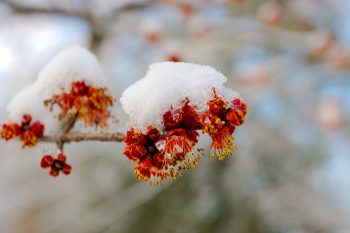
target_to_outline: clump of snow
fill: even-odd
[[[22,119],[23,115],[28,114],[32,116],[34,122],[38,120],[45,125],[45,132],[56,132],[59,128],[60,125],[57,119],[54,119],[53,115],[45,107],[40,97],[36,92],[36,86],[33,84],[24,88],[15,95],[11,101],[7,106],[7,110],[9,113],[10,120],[19,123],[23,120]]]
[[[72,82],[84,80],[89,85],[93,85],[99,87],[105,87],[107,84],[104,73],[95,55],[86,49],[80,46],[74,46],[63,50],[54,57],[41,71],[35,84],[38,92],[41,95],[46,99],[65,90],[68,90]]]
[[[34,119],[38,119],[41,118],[43,111],[41,110],[47,111],[44,106],[40,101],[38,96],[34,94],[35,92],[35,87],[34,85],[30,85],[24,88],[15,95],[9,104],[8,103],[7,109],[10,115],[10,119],[19,122],[21,121],[24,114],[28,114],[30,113]]]
[[[207,110],[207,102],[213,98],[212,92],[212,88],[215,87],[218,94],[227,100],[232,100],[239,97],[239,94],[223,86],[227,79],[224,75],[209,66],[196,64],[177,62],[162,62],[151,65],[146,75],[124,91],[120,100],[124,110],[130,117],[130,125],[144,130],[150,124],[158,128],[162,128],[162,115],[172,107],[176,108],[181,105],[181,101],[188,97],[190,104],[197,106],[200,112]]]
[[[42,69],[38,76],[36,82],[26,87],[17,93],[8,105],[6,110],[9,112],[10,120],[20,122],[24,114],[31,114],[34,120],[40,120],[45,126],[47,131],[57,131],[60,123],[57,119],[54,119],[53,114],[45,107],[43,102],[54,95],[68,90],[72,82],[84,80],[88,85],[93,85],[99,87],[106,87],[107,83],[101,67],[98,61],[94,55],[86,49],[80,46],[74,46],[65,49],[58,53],[47,66]]]

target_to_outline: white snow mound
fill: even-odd
[[[36,82],[26,87],[17,93],[8,105],[7,110],[10,116],[10,119],[17,122],[21,122],[23,114],[31,114],[34,121],[39,120],[44,123],[47,131],[57,131],[60,125],[59,121],[52,116],[54,115],[44,105],[43,101],[53,96],[53,95],[61,93],[63,91],[68,91],[72,82],[84,80],[88,85],[93,85],[99,87],[106,87],[107,83],[101,67],[96,57],[88,50],[80,46],[73,46],[65,49],[60,52],[53,58],[49,64],[45,66],[39,74]]]
[[[75,81],[80,81],[84,80],[88,85],[93,85],[99,87],[104,87],[108,85],[103,71],[95,55],[86,49],[80,46],[72,46],[61,51],[41,70],[35,85],[40,95],[41,95],[46,99],[65,90],[69,89],[71,83]]]
[[[191,105],[197,105],[199,112],[207,110],[207,101],[213,98],[212,93],[212,88],[215,87],[218,94],[227,100],[231,100],[235,98],[240,98],[239,94],[223,86],[227,79],[224,75],[209,66],[196,64],[177,62],[162,62],[151,65],[146,75],[124,91],[120,100],[124,110],[130,117],[130,126],[139,128],[144,130],[150,124],[158,128],[162,128],[162,115],[172,107],[177,108],[186,97],[189,98]]]

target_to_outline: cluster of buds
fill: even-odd
[[[72,124],[74,125],[76,120],[80,120],[90,126],[98,126],[100,127],[107,126],[107,120],[109,119],[110,115],[109,107],[113,105],[113,97],[107,93],[106,89],[89,86],[83,81],[79,81],[77,82],[72,82],[69,91],[54,96],[50,99],[46,100],[44,104],[49,107],[52,112],[55,105],[57,105],[60,109],[59,118],[61,120],[68,120],[73,115],[77,115]],[[38,138],[43,137],[44,129],[44,125],[38,121],[33,123],[31,115],[28,114],[24,115],[21,123],[11,123],[3,124],[1,128],[1,138],[7,141],[16,137],[19,135],[24,147],[30,147],[35,146],[38,142]],[[50,155],[46,155],[42,158],[41,165],[44,168],[50,168],[50,175],[55,177],[59,175],[60,171],[67,175],[71,172],[71,166],[65,163],[66,157],[63,153],[59,153],[56,160]]]
[[[143,180],[149,180],[152,185],[161,184],[166,178],[176,179],[183,171],[196,166],[199,160],[204,154],[204,150],[200,148],[195,149],[199,136],[198,130],[202,130],[203,133],[208,133],[212,140],[211,146],[212,150],[211,157],[219,157],[220,160],[231,154],[236,149],[232,135],[236,127],[243,124],[245,116],[247,112],[247,106],[241,99],[235,99],[229,103],[217,95],[214,88],[213,93],[214,98],[207,103],[207,111],[200,113],[196,106],[190,105],[188,98],[183,100],[180,108],[174,109],[172,108],[163,114],[163,125],[162,129],[157,129],[150,124],[145,134],[140,129],[132,128],[127,131],[125,139],[126,147],[124,153],[129,159],[137,163],[134,171],[138,179]]]
[[[248,106],[242,100],[237,98],[229,101],[218,95],[215,88],[212,88],[212,95],[207,102],[202,103],[207,107],[204,109],[190,103],[190,98],[185,98],[178,104],[172,106],[166,111],[161,113],[162,123],[160,127],[150,124],[146,127],[145,131],[134,127],[127,131],[124,139],[126,144],[124,155],[129,159],[136,163],[134,171],[138,179],[149,181],[153,185],[161,184],[165,179],[176,179],[185,170],[195,167],[204,155],[204,149],[196,147],[198,143],[200,132],[208,134],[212,140],[210,157],[217,157],[221,160],[232,153],[236,148],[234,141],[233,134],[237,126],[243,125]],[[82,81],[72,83],[69,92],[64,92],[44,102],[52,110],[56,104],[61,108],[60,119],[68,118],[72,113],[76,113],[72,127],[78,119],[84,122],[88,125],[103,126],[107,125],[107,120],[110,115],[108,108],[113,105],[113,97],[107,94],[105,89],[88,86]],[[38,138],[43,137],[44,125],[38,121],[33,123],[31,115],[25,114],[20,124],[14,123],[3,124],[1,128],[1,137],[7,141],[20,135],[24,147],[37,145]],[[49,154],[45,154],[41,161],[41,167],[49,170],[50,176],[57,177],[61,172],[66,175],[71,173],[71,166],[66,163],[66,156],[63,152],[59,152],[55,158]],[[60,144],[65,143],[57,139],[53,139],[62,151]],[[107,135],[107,140],[111,136]]]
[[[232,151],[236,150],[236,147],[234,143],[234,138],[231,136],[234,132],[236,127],[242,125],[244,122],[245,116],[247,112],[247,104],[240,99],[235,99],[229,103],[222,98],[217,95],[215,89],[213,89],[213,99],[208,102],[208,111],[202,114],[201,119],[202,129],[204,133],[208,133],[212,139],[211,150],[212,148],[211,157],[217,157],[221,160],[227,156],[232,155]]]
[[[54,158],[50,155],[44,155],[41,161],[41,167],[45,169],[49,168],[49,174],[54,177],[57,177],[61,171],[64,175],[68,175],[70,174],[72,169],[70,165],[66,163],[66,156],[64,153],[60,152],[57,156],[56,160],[55,158]]]
[[[18,136],[21,138],[23,147],[31,147],[36,145],[38,140],[37,139],[43,136],[44,129],[44,125],[38,121],[33,123],[32,124],[32,119],[31,115],[25,114],[27,115],[24,115],[21,123],[20,124],[16,123],[13,123],[3,124],[1,128],[1,138],[7,141],[12,139]]]
[[[167,178],[174,179],[180,175],[182,170],[185,170],[195,166],[198,162],[199,158],[204,155],[200,149],[196,154],[192,153],[195,145],[198,141],[199,134],[195,131],[200,128],[200,117],[196,107],[189,105],[189,100],[185,99],[179,109],[171,109],[163,115],[163,123],[164,127],[161,131],[149,125],[146,133],[143,133],[139,130],[132,128],[127,131],[125,140],[126,146],[124,153],[130,160],[138,162],[134,170],[138,179],[145,180],[150,180],[151,184],[159,184]]]
[[[107,122],[110,116],[109,107],[113,106],[113,97],[109,94],[107,92],[105,88],[99,88],[87,85],[84,81],[80,81],[72,83],[69,91],[53,96],[52,98],[45,101],[45,105],[50,107],[51,112],[56,104],[61,110],[59,117],[60,120],[65,119],[71,114],[78,113],[78,120],[80,120],[89,126],[96,126],[103,127],[107,126]]]

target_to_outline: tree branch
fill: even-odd
[[[123,142],[124,140],[124,134],[120,133],[68,133],[70,134],[50,135],[44,136],[38,139],[39,141],[46,142],[52,142],[56,143],[59,142],[68,143],[72,142],[91,141],[100,141],[109,142],[107,141],[114,142]]]
[[[65,135],[69,133],[70,131],[74,126],[76,121],[79,114],[80,113],[76,112],[72,114],[71,114],[67,121],[63,124],[60,133],[60,135]],[[65,142],[61,140],[57,140],[55,141],[57,146],[60,151],[63,151]]]

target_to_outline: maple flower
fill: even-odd
[[[157,147],[156,143],[159,139],[161,135],[159,131],[151,126],[149,126],[147,130],[146,134],[144,134],[140,131],[134,128],[128,129],[125,140],[126,146],[124,153],[130,160],[137,162],[137,166],[135,167],[134,171],[138,179],[143,180],[147,180],[153,176],[160,180],[164,180],[165,176],[162,171],[164,158],[162,153]]]
[[[62,170],[62,172],[63,174],[68,175],[71,173],[72,167],[68,164],[66,162],[66,156],[64,153],[60,153],[56,156],[58,157],[55,159],[50,155],[44,155],[41,161],[41,167],[45,169],[48,168],[50,168],[49,174],[54,177],[57,177]]]
[[[202,128],[203,132],[208,133],[212,139],[211,150],[212,148],[211,157],[219,157],[220,160],[224,159],[226,156],[231,155],[236,148],[232,134],[234,133],[236,127],[244,123],[245,116],[247,112],[247,107],[246,103],[239,99],[235,99],[230,102],[225,101],[225,100],[217,95],[215,88],[213,88],[213,96],[214,98],[207,103],[208,107],[208,111],[202,114],[201,118]]]
[[[37,143],[37,138],[43,136],[44,129],[44,125],[39,122],[35,122],[32,124],[31,125],[32,119],[31,115],[27,114],[23,116],[23,118],[20,129],[21,133],[21,138],[23,147],[27,146],[32,147],[30,146],[35,146]]]
[[[174,110],[167,111],[163,116],[163,124],[167,131],[166,136],[166,142],[164,148],[165,153],[168,154],[175,159],[184,159],[187,154],[192,151],[193,147],[198,141],[199,134],[195,131],[201,128],[200,122],[200,118],[196,108],[189,105],[189,100],[185,99],[182,103],[182,107],[178,109]]]
[[[243,123],[247,112],[247,106],[240,98],[239,94],[223,85],[228,80],[225,76],[210,66],[180,62],[162,62],[151,65],[144,77],[124,91],[120,100],[124,110],[130,117],[130,123],[134,128],[127,133],[125,143],[126,141],[125,155],[136,164],[135,171],[138,177],[156,184],[166,179],[174,179],[181,175],[183,171],[196,166],[203,154],[203,149],[195,150],[198,144],[200,133],[209,135],[212,140],[211,147],[212,151],[210,158],[215,156],[222,159],[231,154],[235,148],[233,134],[236,128]],[[149,126],[159,130],[160,136],[155,137],[150,140],[148,133],[143,131]],[[147,148],[149,144],[156,148],[156,152],[151,156]]]
[[[77,114],[79,120],[83,121],[86,125],[93,126],[93,125],[103,127],[107,126],[107,120],[109,119],[110,115],[109,107],[113,106],[113,97],[109,94],[105,88],[99,88],[91,86],[86,85],[85,81],[78,81],[72,83],[69,91],[53,96],[52,98],[45,101],[45,105],[49,107],[52,112],[54,105],[58,105],[61,111],[59,115],[59,119],[64,119],[70,114]]]
[[[1,138],[5,139],[7,141],[15,137],[20,136],[22,143],[23,147],[29,146],[30,147],[35,146],[37,143],[37,138],[42,137],[44,132],[44,125],[38,121],[33,123],[32,124],[32,119],[31,115],[27,114],[25,114],[20,125],[16,123],[4,124],[2,127],[1,134]]]
[[[1,132],[1,138],[7,141],[13,139],[11,138],[17,137],[20,133],[20,126],[16,123],[11,123],[9,124],[3,124]]]
[[[195,131],[201,128],[200,123],[200,117],[195,107],[189,105],[189,100],[185,99],[179,109],[171,109],[163,114],[163,120],[164,130],[160,131],[150,125],[145,134],[134,128],[129,129],[126,134],[125,141],[126,145],[124,153],[129,159],[137,163],[134,171],[138,179],[143,180],[149,180],[153,185],[162,183],[166,178],[174,179],[181,175],[181,171],[191,168],[197,165],[198,161],[203,156],[203,152],[200,148],[196,153],[192,152],[198,140],[199,134]]]

